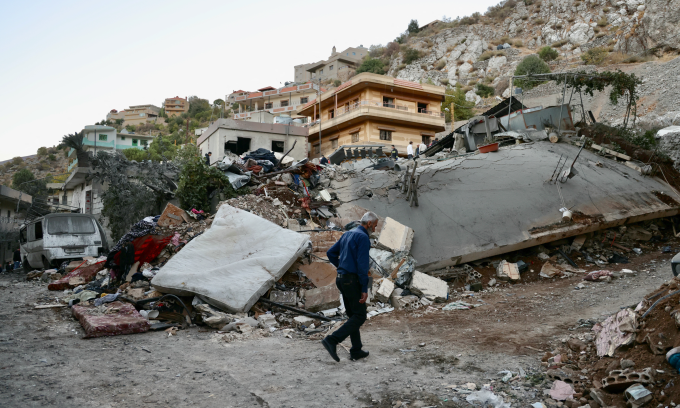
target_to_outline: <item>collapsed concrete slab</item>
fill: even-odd
[[[224,204],[219,209],[210,228],[190,242],[162,268],[150,283],[160,292],[186,296],[198,295],[209,304],[224,310],[236,313],[248,311],[274,284],[288,269],[304,251],[310,242],[308,236],[283,228],[249,212]]]
[[[379,237],[378,243],[396,252],[402,252],[404,251],[409,252],[413,243],[414,233],[413,229],[404,225],[389,217],[387,217]]]
[[[547,182],[555,172],[560,157],[571,165],[578,152],[578,147],[565,143],[535,142],[502,148],[497,152],[456,157],[419,168],[418,207],[410,207],[400,187],[400,172],[366,169],[345,180],[332,182],[338,198],[343,204],[337,211],[344,217],[344,207],[360,206],[379,214],[389,214],[391,218],[414,229],[418,238],[413,241],[411,253],[418,262],[418,270],[424,272],[464,263],[610,227],[679,214],[678,196],[669,185],[659,179],[642,175],[625,165],[583,149],[574,166],[578,174],[560,185],[566,205],[573,213],[572,220],[563,222],[559,209],[563,207],[556,185]]]

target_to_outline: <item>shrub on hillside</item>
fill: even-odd
[[[394,53],[398,53],[400,50],[400,46],[398,43],[394,42],[389,42],[385,48],[384,47],[383,55],[388,58],[392,57]]]
[[[494,88],[490,86],[485,85],[481,83],[476,84],[476,89],[475,93],[481,97],[486,98],[490,97],[494,95]]]
[[[562,47],[563,46],[568,43],[568,40],[564,39],[559,41],[558,41],[551,44],[551,47],[556,48]]]
[[[608,25],[608,21],[606,17],[604,17],[599,20],[598,19],[597,25],[601,27],[604,27]]]
[[[403,62],[406,64],[410,64],[415,61],[421,58],[422,57],[422,53],[418,50],[409,47],[405,47],[407,48],[403,51]]]
[[[505,55],[505,52],[501,50],[494,50],[490,51],[486,51],[479,56],[478,61],[484,61],[489,59],[495,56],[498,56]]]
[[[590,49],[581,55],[581,59],[588,65],[601,65],[605,60],[608,54],[607,50],[601,47],[597,47]]]
[[[545,61],[550,61],[555,60],[558,56],[558,51],[554,49],[549,46],[544,46],[539,50],[538,54],[541,59]]]
[[[522,60],[518,65],[514,73],[515,76],[520,76],[542,74],[551,72],[550,68],[545,61],[541,59],[536,55],[529,55]],[[527,90],[532,88],[546,81],[539,81],[521,78],[515,80],[515,84]]]
[[[43,157],[41,156],[46,156],[48,153],[48,151],[46,147],[40,147],[37,151],[37,155]]]
[[[440,60],[435,66],[435,69],[440,70],[441,70],[446,66],[446,62],[444,60]]]

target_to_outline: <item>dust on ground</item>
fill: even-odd
[[[543,393],[553,382],[542,374],[541,359],[545,352],[566,339],[577,328],[579,319],[601,320],[623,307],[634,305],[672,276],[669,261],[672,255],[656,251],[635,259],[634,264],[618,265],[638,272],[610,282],[588,283],[583,290],[574,289],[583,277],[579,275],[565,279],[533,280],[478,294],[466,301],[484,303],[479,307],[469,310],[427,312],[423,309],[413,312],[399,311],[375,317],[367,322],[362,331],[364,346],[372,353],[365,361],[349,362],[347,352],[340,348],[341,363],[333,362],[317,340],[306,340],[302,337],[286,338],[280,330],[265,338],[226,342],[214,331],[199,326],[180,331],[174,336],[159,332],[83,340],[81,327],[67,308],[34,310],[34,305],[55,300],[42,283],[26,281],[22,271],[0,275],[0,357],[0,398],[7,407],[56,406],[88,406],[111,407],[166,406],[236,407],[251,406],[282,407],[390,407],[401,401],[406,406],[469,406],[460,390],[468,383],[490,384],[495,392],[512,400],[514,406],[527,406],[537,401],[555,403]],[[528,374],[525,379],[509,384],[500,382],[502,370],[517,371],[521,368]]]

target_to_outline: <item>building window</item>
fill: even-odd
[[[334,109],[330,109],[328,115],[328,119],[333,119],[335,115],[335,113]]]
[[[323,70],[322,68],[319,72],[319,75],[323,75]]]
[[[125,136],[121,136],[121,141],[125,141],[126,140]]]
[[[426,145],[429,145],[431,141],[431,136],[424,136],[423,134],[422,138],[422,142]]]
[[[132,146],[138,146],[138,140],[136,139],[132,139]]]
[[[392,141],[392,131],[382,130],[380,130],[380,140]]]
[[[313,150],[314,154],[319,154],[320,152],[320,145],[318,144],[313,146]]]
[[[331,71],[335,68],[333,67],[335,66],[331,65],[330,64],[329,71]]]
[[[421,113],[427,113],[427,104],[418,102],[420,103],[417,103],[418,112]]]
[[[140,117],[144,117],[146,115],[144,113],[140,113],[139,115]]]
[[[385,107],[394,108],[395,106],[394,102],[394,98],[384,97],[383,98],[383,106]]]
[[[98,140],[101,141],[107,141],[107,135],[105,134],[100,134]]]
[[[282,99],[280,107],[281,105],[281,107],[285,107],[289,106],[289,101],[287,100],[283,100]]]
[[[273,107],[273,103],[265,103],[265,109],[271,109]]]
[[[285,145],[284,141],[272,141],[271,151],[276,152],[283,153],[284,151]]]
[[[359,132],[356,132],[351,134],[351,139],[352,143],[356,143],[359,142]]]
[[[356,55],[355,51],[354,53],[353,51],[353,55]]]
[[[308,103],[308,97],[301,97],[300,99],[300,103],[303,104],[304,104]]]
[[[334,149],[336,149],[338,146],[338,139],[335,139],[331,141],[332,147]]]

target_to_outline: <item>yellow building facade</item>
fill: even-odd
[[[322,94],[320,103],[315,98],[299,110],[300,115],[309,116],[313,123],[309,130],[309,141],[312,147],[310,157],[317,157],[330,154],[340,146],[356,144],[366,144],[385,145],[384,151],[389,151],[394,144],[401,156],[406,155],[407,144],[412,141],[415,148],[422,140],[427,144],[434,139],[435,133],[445,130],[445,119],[441,109],[441,104],[444,100],[445,88],[432,85],[421,84],[370,73],[361,73],[337,88]],[[321,140],[319,143],[319,131],[321,131]]]

